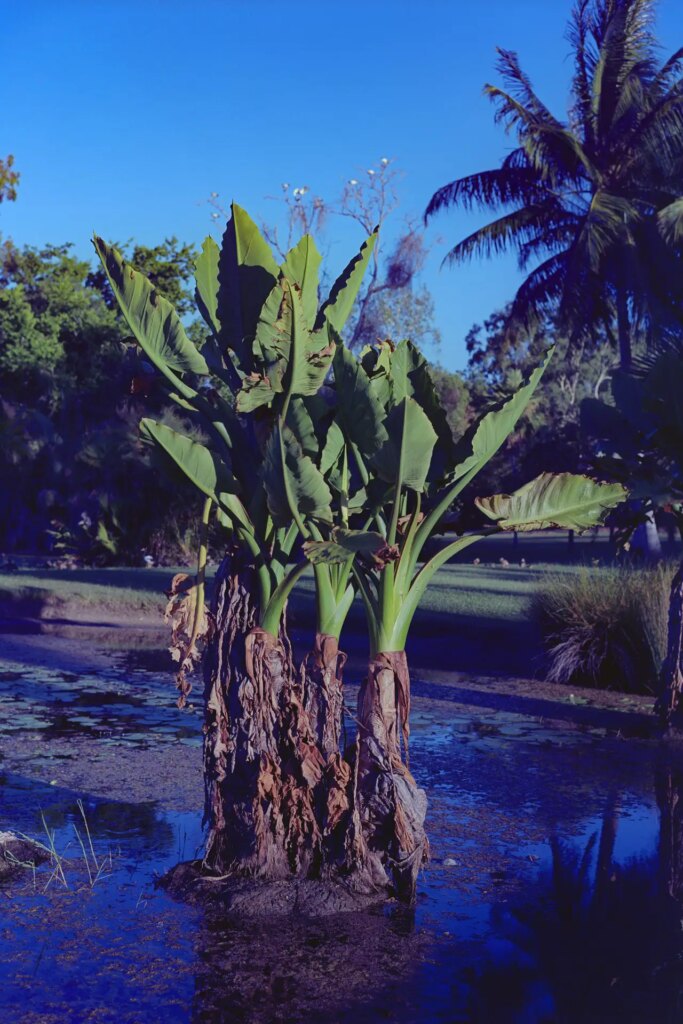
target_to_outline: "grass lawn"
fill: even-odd
[[[532,675],[540,671],[542,656],[540,637],[530,617],[530,599],[541,583],[546,571],[574,573],[580,564],[611,564],[613,553],[606,530],[599,534],[577,539],[569,546],[566,533],[521,536],[516,545],[510,537],[491,539],[468,551],[467,557],[443,567],[426,593],[414,622],[409,649],[421,662],[485,674]],[[175,571],[174,567],[57,570],[33,568],[27,563],[15,574],[0,573],[0,616],[13,619],[30,618],[71,619],[108,624],[121,620],[160,624],[165,592]],[[290,600],[290,626],[302,639],[308,636],[315,615],[313,574],[303,577]],[[350,614],[342,642],[348,651],[365,643],[365,621],[361,602],[357,600]],[[481,564],[472,564],[476,556]]]
[[[580,552],[589,555],[596,550],[596,544],[577,539],[573,550],[567,545],[566,536],[557,537],[545,535],[524,538],[514,547],[509,537],[484,542],[441,569],[424,597],[422,609],[439,614],[515,619],[523,618],[529,596],[537,585],[544,565],[566,563]],[[154,613],[162,609],[165,601],[164,593],[174,573],[193,571],[182,567],[136,568],[126,567],[63,569],[37,569],[27,559],[16,573],[0,573],[0,602],[6,608],[15,604],[18,610],[34,606],[36,618],[42,609],[75,608],[117,612],[121,614]],[[313,600],[313,579],[310,573],[301,582],[292,600],[292,611],[305,613]],[[526,559],[530,567],[522,568],[512,560]],[[505,557],[512,563],[508,566],[499,565],[498,558]],[[606,542],[602,538],[597,546],[606,555]],[[478,555],[482,564],[475,566],[471,560]],[[215,567],[208,570],[209,581],[215,572]]]
[[[490,539],[465,552],[441,570],[425,595],[421,612],[470,618],[521,619],[525,617],[529,597],[537,585],[544,568],[563,566],[569,571],[572,564],[585,563],[597,558],[608,564],[615,555],[606,530],[577,538],[569,545],[566,532],[521,534],[516,543],[511,536]],[[47,608],[53,616],[59,608],[116,612],[122,615],[153,614],[163,608],[165,591],[175,571],[192,571],[180,568],[129,568],[37,569],[26,558],[17,573],[0,573],[0,603],[4,609],[15,607],[18,613],[38,617]],[[313,596],[313,578],[303,579],[291,604],[294,613],[307,611]],[[525,569],[518,565],[523,559],[529,564]],[[510,562],[509,566],[500,565],[501,558]],[[475,557],[480,559],[481,565],[472,565]]]

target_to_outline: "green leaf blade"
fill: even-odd
[[[475,499],[476,506],[503,531],[513,530],[522,532],[552,528],[582,531],[601,524],[609,511],[626,500],[628,493],[621,483],[600,483],[587,476],[568,473],[555,474],[543,473],[510,495],[504,494]]]

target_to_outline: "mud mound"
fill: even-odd
[[[339,882],[298,879],[274,881],[233,877],[214,878],[201,873],[201,861],[179,863],[161,879],[159,884],[174,897],[193,904],[213,909],[220,909],[231,915],[254,918],[282,917],[318,918],[381,907],[387,902],[387,893],[381,890],[368,893],[357,892]]]

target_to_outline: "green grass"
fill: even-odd
[[[552,564],[561,571],[574,571],[568,565],[560,566],[561,559],[574,558],[579,550],[589,557],[610,554],[604,535],[596,541],[579,538],[571,551],[563,536],[531,535],[514,546],[510,537],[482,543],[471,552],[467,562],[449,564],[440,571],[424,597],[419,615],[422,620],[429,614],[472,621],[492,620],[518,621],[526,619],[529,601],[539,586],[543,565]],[[0,573],[0,609],[13,609],[18,616],[40,617],[48,609],[53,617],[61,611],[65,617],[77,611],[82,615],[101,613],[153,616],[160,615],[165,602],[164,592],[175,572],[192,570],[171,567],[155,568],[116,567],[112,568],[46,569],[23,567],[16,573]],[[290,602],[291,613],[303,624],[306,616],[313,613],[313,580],[310,574],[301,581]],[[519,562],[524,557],[531,565],[522,569],[518,565],[500,566],[497,560],[502,557]],[[358,601],[351,618],[351,624],[362,624],[363,612]],[[471,561],[476,554],[483,563],[475,567]],[[215,568],[209,570],[209,584],[214,573]]]
[[[13,609],[20,615],[39,617],[49,608],[54,616],[61,610],[68,615],[69,610],[108,612],[123,614],[161,614],[165,601],[164,591],[169,585],[174,569],[145,569],[113,568],[109,569],[50,570],[21,570],[15,573],[0,573],[0,605],[7,613]]]

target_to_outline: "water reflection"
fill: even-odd
[[[90,891],[76,862],[70,891],[23,888],[0,898],[0,1001],[6,1012],[34,1013],[34,1020],[146,1022],[292,1022],[354,1024],[376,1021],[484,1024],[679,1024],[683,1019],[683,778],[675,753],[562,726],[516,711],[474,708],[463,699],[461,706],[418,701],[413,757],[431,796],[430,822],[436,861],[420,882],[421,898],[413,915],[393,910],[313,922],[238,922],[173,901],[154,882],[177,861],[194,857],[201,842],[200,813],[172,813],[152,803],[119,802],[81,795],[96,850],[114,852],[113,871]],[[46,733],[59,712],[98,726],[106,714],[130,740],[133,723],[149,749],[181,743],[161,682],[141,672],[127,689],[117,675],[77,679],[43,671],[39,682],[28,676],[11,679],[10,709],[3,728],[11,731],[13,713],[42,715],[48,725],[30,727]],[[41,836],[41,809],[60,849],[79,859],[72,826],[81,824],[76,792],[0,772],[0,825]],[[104,769],[120,780],[127,749],[112,746]],[[193,744],[199,743],[199,722],[194,722]],[[141,794],[155,791],[155,775]]]
[[[657,771],[656,784],[659,812],[658,840],[649,856],[614,857],[620,826],[619,799],[610,794],[599,827],[581,844],[550,838],[548,863],[535,890],[508,906],[492,908],[491,936],[477,958],[455,976],[453,1019],[471,1024],[543,1024],[633,1022],[680,1022],[683,1017],[683,945],[681,930],[683,911],[683,773],[664,767]]]

